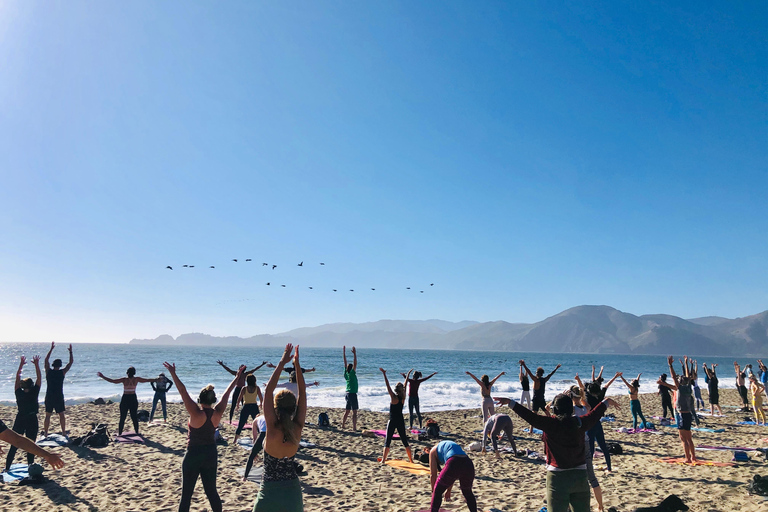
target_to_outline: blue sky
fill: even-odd
[[[768,309],[768,220],[767,41],[768,6],[763,2],[655,2],[566,5],[553,2],[147,2],[117,3],[17,1],[0,5],[0,341],[109,341],[190,332],[245,336],[331,322],[390,318],[533,322],[579,304],[607,304],[635,314],[746,316]]]

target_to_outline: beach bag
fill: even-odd
[[[431,419],[427,421],[426,432],[428,437],[435,439],[440,437],[440,431],[438,423]]]
[[[742,451],[735,451],[734,454],[732,461],[737,462],[747,462],[750,460],[746,452]]]
[[[762,477],[759,475],[755,475],[752,481],[748,484],[747,488],[749,493],[758,495],[763,496],[768,496],[768,477]]]
[[[482,450],[482,443],[478,441],[475,441],[467,445],[467,450],[470,451],[476,451],[478,452]]]
[[[329,427],[330,423],[329,418],[327,412],[321,412],[318,416],[318,426],[321,427]]]
[[[430,454],[427,452],[422,452],[420,456],[418,457],[419,463],[423,464],[428,466],[429,464]]]
[[[228,443],[221,433],[219,429],[220,428],[216,428],[214,434],[214,440],[216,445],[228,445]]]
[[[140,421],[144,422],[148,422],[150,417],[150,413],[146,410],[139,410],[137,414],[137,419]]]
[[[92,430],[81,439],[80,445],[83,446],[98,448],[108,446],[110,442],[110,437],[107,424],[99,424],[94,426]]]
[[[622,446],[618,443],[607,443],[607,445],[608,453],[612,455],[619,455],[623,454],[623,450]]]

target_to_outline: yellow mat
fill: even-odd
[[[407,461],[403,460],[390,459],[384,463],[395,468],[404,470],[416,475],[430,475],[430,470],[424,466],[415,463],[411,463]]]

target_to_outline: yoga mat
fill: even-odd
[[[254,465],[249,473],[247,480],[256,484],[260,486],[263,475],[263,466],[256,466]],[[245,468],[238,468],[236,473],[242,478],[245,473]]]
[[[757,449],[755,448],[738,447],[720,446],[701,445],[696,447],[697,450],[709,450],[732,451],[757,451]]]
[[[703,432],[720,433],[725,432],[725,429],[723,428],[714,429],[710,428],[702,427],[693,427],[690,429],[694,431]]]
[[[225,422],[223,422],[230,425],[231,426],[238,427],[238,422],[234,422],[229,421]],[[252,428],[252,424],[250,423],[246,423],[244,427],[243,426],[244,429],[251,430]]]
[[[68,438],[59,434],[51,434],[41,439],[36,442],[37,445],[43,447],[56,447],[67,446],[69,442]]]
[[[543,431],[539,429],[535,428],[533,428],[533,433],[536,434],[543,434]],[[523,431],[524,432],[528,433],[532,431],[531,430],[530,428],[524,428]]]
[[[305,440],[301,440],[299,444],[301,448],[313,448],[316,446],[315,443],[310,442]]]
[[[253,447],[253,439],[249,437],[242,437],[237,440],[237,445],[247,450],[251,450]]]
[[[113,438],[113,441],[118,443],[137,444],[144,444],[145,442],[144,438],[140,435],[132,432],[128,432],[121,435],[118,435]]]
[[[653,429],[635,429],[623,427],[615,430],[619,433],[630,434],[638,434],[642,433],[655,434],[661,434],[661,432],[657,430]]]
[[[753,425],[757,426],[757,424],[753,421],[739,421],[741,422],[736,422],[736,425]],[[758,425],[761,426],[768,426],[768,425]]]
[[[28,476],[28,465],[26,464],[16,463],[18,464],[12,464],[10,471],[1,473],[5,483],[13,481],[20,480]]]
[[[404,470],[416,475],[430,475],[430,470],[419,464],[413,463],[404,460],[390,459],[385,462],[386,465],[399,469]]]
[[[729,462],[722,462],[702,460],[700,459],[692,464],[686,463],[684,458],[663,458],[661,459],[655,459],[658,461],[664,463],[673,464],[677,464],[693,466],[705,466],[728,467],[732,467],[736,465]]]

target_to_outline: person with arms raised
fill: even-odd
[[[357,365],[357,357],[356,348],[353,346],[351,350],[353,355],[353,363],[348,364],[346,356],[346,345],[343,349],[344,373],[344,377],[346,381],[346,396],[345,394],[346,408],[345,413],[342,420],[342,424],[341,428],[344,429],[349,414],[352,413],[352,419],[353,431],[357,431],[357,421],[359,405],[357,396],[358,390],[358,381],[356,373]]]
[[[13,427],[13,431],[30,439],[34,442],[36,440],[39,428],[38,416],[39,406],[38,400],[41,381],[40,356],[36,354],[33,358],[37,379],[33,382],[31,378],[21,379],[22,369],[26,362],[26,358],[21,356],[15,380],[15,393],[18,409],[16,418]],[[6,460],[6,473],[11,467],[17,450],[16,446],[12,446],[8,453]],[[27,464],[32,464],[34,460],[34,453],[27,452]]]
[[[204,490],[208,499],[212,512],[222,512],[222,503],[216,487],[217,461],[217,451],[215,439],[215,432],[226,409],[230,394],[245,371],[245,365],[240,367],[217,404],[214,387],[211,383],[200,391],[197,404],[189,395],[185,386],[176,373],[176,364],[165,362],[164,366],[168,371],[182,399],[185,408],[189,414],[187,448],[182,464],[182,494],[178,510],[180,512],[188,512],[198,477],[202,480]]]
[[[44,403],[45,405],[44,436],[48,436],[51,415],[54,411],[58,414],[61,428],[61,434],[66,437],[66,428],[65,405],[63,390],[63,384],[66,374],[70,370],[74,360],[72,345],[70,344],[68,349],[69,353],[69,360],[67,365],[62,369],[62,363],[61,359],[54,359],[52,368],[49,362],[50,357],[55,347],[55,342],[51,342],[51,347],[45,358],[44,363],[47,387]]]

